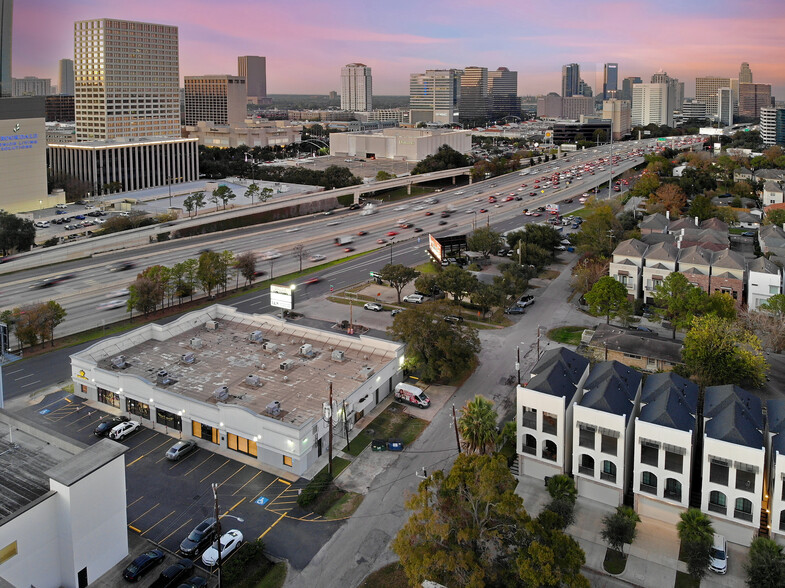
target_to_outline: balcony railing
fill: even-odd
[[[557,453],[554,451],[549,451],[543,450],[542,454],[542,458],[550,461],[554,461],[555,462],[557,458]]]
[[[727,514],[727,508],[726,506],[713,503],[710,502],[708,505],[708,509],[709,511],[719,513],[724,515]]]
[[[589,476],[594,477],[594,468],[580,465],[578,469],[580,474],[588,475]]]
[[[536,430],[536,415],[531,415],[531,413],[526,413],[524,417],[522,418],[521,423],[522,427],[528,428]]]
[[[656,495],[657,493],[657,487],[649,484],[641,483],[640,486],[640,491]]]
[[[664,498],[677,501],[681,501],[682,499],[682,495],[681,491],[677,491],[669,490],[666,489],[664,492]]]
[[[542,432],[548,434],[557,435],[557,428],[555,424],[548,423],[547,421],[543,421]]]
[[[536,447],[532,447],[524,445],[522,448],[522,453],[533,455],[536,455]]]
[[[612,483],[616,483],[617,476],[614,474],[603,472],[601,472],[600,476],[601,480],[607,481]]]
[[[738,510],[734,510],[734,518],[735,518],[750,522],[753,520],[753,514],[745,511]]]

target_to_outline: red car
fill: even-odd
[[[541,215],[541,213],[537,212],[533,212],[531,215],[531,216],[540,217]]]
[[[305,285],[309,285],[318,283],[320,280],[320,278],[316,277],[314,277],[307,280],[302,284]]]
[[[482,207],[479,211],[479,213],[487,213],[487,210],[483,208]]]
[[[529,193],[529,196],[536,196],[537,194],[537,193],[533,191]]]
[[[367,235],[367,232],[363,230],[362,230],[357,233],[358,236],[362,236]]]
[[[386,235],[390,237],[395,236],[398,234],[396,231],[389,231]]]
[[[429,216],[434,215],[432,214],[434,213],[429,211],[425,213],[425,216]]]
[[[347,247],[343,249],[345,250],[343,251],[348,252],[353,252],[355,249],[351,247]]]

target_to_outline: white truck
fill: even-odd
[[[349,244],[353,242],[353,237],[351,236],[339,236],[341,237],[336,237],[334,240],[334,244],[338,246],[344,246]]]
[[[364,207],[363,207],[359,214],[363,216],[371,215],[377,212],[376,207],[376,206],[372,204],[368,204]]]
[[[424,392],[418,387],[403,383],[396,384],[394,391],[394,397],[397,401],[407,403],[420,408],[428,408],[430,405],[430,400]]]

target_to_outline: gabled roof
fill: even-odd
[[[598,388],[606,387],[609,385],[622,389],[630,400],[634,400],[636,396],[642,380],[642,376],[639,372],[620,362],[614,360],[610,361],[606,361],[596,364],[591,371],[584,385],[584,390],[592,390]]]
[[[764,184],[763,189],[767,192],[783,192],[783,188],[781,184],[777,181],[773,180],[767,180]]]
[[[555,396],[564,397],[569,404],[575,394],[577,385],[589,365],[588,359],[564,347],[559,347],[545,352],[532,370],[531,379],[526,385],[527,388]]]
[[[639,420],[687,432],[695,430],[695,409],[689,405],[687,400],[678,389],[667,388],[641,409]]]
[[[668,231],[672,233],[686,228],[697,228],[698,226],[694,219],[691,217],[683,217],[679,219],[674,221],[669,224]]]
[[[744,270],[746,266],[746,262],[744,256],[737,252],[729,249],[724,249],[713,253],[712,260],[712,267],[735,269]]]
[[[653,245],[659,243],[675,243],[676,239],[675,235],[668,233],[661,233],[654,232],[642,234],[640,240],[648,245]]]
[[[705,249],[696,245],[681,249],[679,253],[679,258],[678,260],[681,265],[683,263],[709,266],[711,262],[711,251]]]
[[[739,167],[741,168],[737,168],[734,170],[734,174],[745,175],[751,175],[752,171],[744,167]]]
[[[705,390],[704,411],[704,417],[707,421],[705,428],[705,433],[708,437],[754,448],[763,448],[763,424],[762,409],[760,399],[741,388],[735,385],[712,386]]]
[[[762,256],[748,262],[748,271],[775,275],[781,275],[781,270],[779,266],[770,260],[763,256]]]
[[[728,231],[728,224],[717,218],[713,217],[705,220],[700,223],[700,229],[711,229],[722,232],[727,233]]]
[[[642,389],[641,398],[641,403],[644,404],[652,402],[658,397],[670,391],[676,392],[683,398],[692,414],[697,414],[698,392],[699,394],[698,385],[687,379],[672,372],[658,373],[649,375],[646,380]]]
[[[595,330],[588,346],[605,349],[666,361],[673,364],[682,363],[681,354],[682,343],[670,339],[660,338],[654,333],[647,333],[635,330],[630,330],[606,324],[600,324]]]
[[[652,265],[649,265],[645,266],[650,269],[664,270],[667,271],[675,271],[660,263],[656,263]]]
[[[637,268],[638,266],[633,262],[626,258],[618,262],[613,262],[614,265],[627,265],[632,266]]]
[[[640,223],[640,228],[655,231],[662,232],[666,230],[670,222],[665,215],[659,213],[655,213],[645,217]]]
[[[759,180],[781,180],[785,176],[785,172],[781,170],[771,169],[761,169],[753,173],[754,177]]]
[[[641,241],[633,238],[620,242],[613,252],[613,255],[636,257],[642,257],[646,251],[647,245]]]
[[[648,247],[645,256],[648,265],[648,260],[660,260],[673,261],[675,262],[678,256],[678,251],[672,243],[666,242],[660,242]]]
[[[758,216],[749,212],[740,211],[742,212],[737,212],[737,221],[740,223],[760,223],[762,219]]]

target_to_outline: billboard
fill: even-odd
[[[287,310],[293,310],[293,289],[287,286],[273,285],[270,286],[270,302],[271,306]]]

